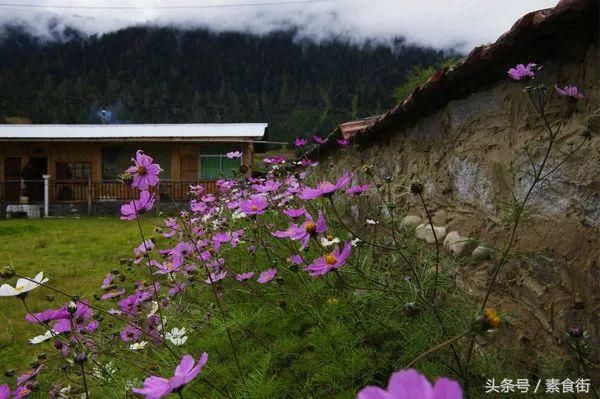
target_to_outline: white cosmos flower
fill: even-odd
[[[105,364],[98,367],[96,367],[92,370],[92,374],[97,378],[108,381],[111,381],[113,376],[116,372],[117,370],[112,361],[109,361],[109,362]]]
[[[35,345],[48,340],[52,338],[53,337],[58,335],[58,333],[52,330],[47,330],[45,334],[36,336],[30,339],[29,340],[30,343]]]
[[[239,208],[232,213],[231,218],[235,220],[235,219],[239,219],[247,217],[246,216],[246,214],[242,211]]]
[[[136,350],[141,350],[146,346],[148,342],[146,341],[141,341],[130,345],[129,348],[131,350],[138,351]]]
[[[149,318],[155,315],[158,310],[159,306],[157,301],[152,301],[151,306],[152,306],[150,311],[147,316]]]
[[[379,223],[379,222],[372,219],[366,219],[366,224],[373,225],[375,225]]]
[[[60,390],[57,398],[62,399],[67,399],[70,397],[71,387],[72,386],[68,385],[67,386],[61,389]]]
[[[340,243],[340,242],[339,238],[335,237],[327,236],[329,237],[321,237],[321,239],[320,241],[322,246],[327,247],[336,244]]]
[[[354,248],[355,247],[361,243],[362,241],[362,240],[358,238],[355,238],[351,240],[351,244]]]
[[[165,338],[175,345],[178,346],[184,345],[188,338],[187,335],[186,337],[187,332],[186,328],[180,328],[182,329],[174,328],[173,329],[165,334]]]
[[[40,284],[46,283],[49,279],[43,277],[43,272],[39,272],[33,279],[29,279],[21,278],[17,280],[15,287],[13,287],[7,284],[3,284],[0,288],[0,296],[8,297],[9,296],[17,296],[22,295],[36,288]]]

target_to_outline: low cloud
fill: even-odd
[[[233,4],[247,4],[252,2],[244,0],[214,0],[209,3],[202,3],[204,8],[160,8],[165,7],[185,7],[199,3],[188,0],[132,0],[124,2],[109,0],[46,0],[42,1],[12,0],[17,4],[35,4],[40,6],[33,8],[0,6],[0,24],[13,23],[23,23],[34,33],[41,36],[48,35],[50,30],[59,30],[64,26],[70,26],[89,34],[103,33],[134,25],[146,24],[155,25],[171,25],[185,28],[204,27],[217,31],[240,31],[262,34],[275,30],[296,28],[300,37],[320,39],[342,36],[354,40],[376,39],[384,41],[402,36],[412,43],[466,52],[475,46],[492,41],[509,29],[518,18],[530,11],[554,6],[558,0],[487,0],[329,0],[300,4],[287,4],[237,7],[228,7]],[[98,7],[134,7],[139,9],[104,10]],[[263,4],[281,2],[287,0],[263,0]],[[57,4],[68,8],[56,8]],[[221,6],[211,8],[205,6]]]

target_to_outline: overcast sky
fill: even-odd
[[[493,41],[510,27],[518,18],[530,11],[554,6],[558,0],[211,0],[202,1],[186,0],[2,0],[0,7],[0,23],[24,21],[38,34],[43,34],[48,20],[52,17],[58,17],[62,24],[73,26],[87,33],[103,33],[136,24],[174,25],[184,27],[199,26],[208,27],[218,31],[232,30],[262,33],[298,25],[301,35],[319,39],[342,35],[356,39],[374,38],[384,40],[403,35],[410,42],[442,48],[452,48],[465,52],[478,45]],[[301,4],[272,4],[292,1],[305,2]],[[9,6],[5,4],[20,4],[24,7]],[[114,7],[104,10],[100,7]],[[121,9],[130,6],[134,9]]]

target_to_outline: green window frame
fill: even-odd
[[[240,146],[223,144],[212,144],[201,146],[199,158],[199,178],[205,180],[212,180],[220,178],[228,178],[233,177],[234,173],[239,171],[241,164],[241,159],[228,159],[226,156],[227,153],[233,151],[242,151]]]

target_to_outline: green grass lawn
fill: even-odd
[[[101,279],[111,270],[119,267],[121,258],[133,256],[133,248],[141,242],[137,226],[134,222],[122,222],[116,216],[103,218],[73,219],[16,220],[0,221],[0,267],[11,264],[18,273],[32,277],[41,270],[49,279],[48,284],[72,294],[90,298],[94,293],[100,293]],[[44,332],[39,326],[31,325],[24,320],[25,311],[21,303],[14,298],[0,298],[0,373],[7,369],[25,370],[38,353],[49,348],[42,346],[32,348],[27,339]],[[48,307],[59,307],[68,299],[45,288],[37,288],[28,296],[27,301],[32,311],[39,311]],[[53,303],[48,302],[45,297],[50,294],[55,298]],[[13,285],[16,279],[12,278],[8,282]],[[0,384],[4,377],[0,374]]]

